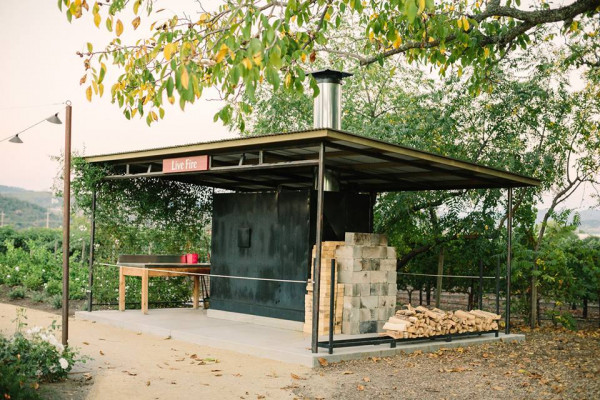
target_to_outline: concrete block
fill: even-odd
[[[384,324],[385,326],[386,321],[377,321],[377,332],[381,332],[385,331],[383,329]]]
[[[354,265],[354,259],[352,258],[336,258],[337,265],[338,267],[338,271],[353,271]]]
[[[362,308],[372,309],[378,307],[380,296],[364,296],[360,298],[361,305],[359,306]]]
[[[370,283],[371,281],[371,271],[363,271],[359,272],[353,272],[352,276],[351,283],[356,283],[360,284],[365,283]],[[346,283],[348,282],[343,282]]]
[[[380,260],[378,259],[366,259],[364,258],[360,260],[356,260],[361,263],[362,269],[362,270],[375,271],[379,271],[380,269]]]
[[[345,235],[345,244],[376,246],[387,246],[388,242],[386,234],[363,233],[351,232],[347,232]]]
[[[345,246],[340,246],[336,249],[335,254],[335,258],[356,259],[362,257],[362,246],[348,245],[343,245]]]
[[[397,285],[394,283],[388,283],[388,290],[387,295],[396,297],[397,293]]]
[[[379,259],[386,258],[387,254],[387,247],[381,246],[363,246],[362,249],[362,257],[365,258],[372,258]]]
[[[360,314],[360,322],[369,321],[373,320],[371,310],[364,308],[363,308],[359,310]]]
[[[337,279],[338,283],[349,284],[353,283],[354,273],[353,271],[345,270],[341,270],[338,275]]]
[[[371,295],[371,284],[369,283],[362,283],[364,284],[360,284],[360,296],[362,297]]]
[[[345,232],[345,244],[348,245],[364,245],[369,244],[369,242],[370,238],[368,233],[349,232]]]
[[[377,321],[364,321],[366,322],[361,322],[359,326],[359,332],[360,334],[371,333],[376,333],[377,331]]]
[[[378,312],[378,310],[380,309],[377,308],[369,310],[370,312],[370,320],[377,320]]]
[[[352,297],[351,299],[351,303],[353,308],[360,308],[360,297]]]
[[[350,310],[349,311],[347,320],[349,321],[351,325],[355,326],[359,326],[358,325],[360,321],[360,309],[354,308]]]
[[[383,296],[387,296],[389,292],[388,287],[389,289],[389,285],[386,283],[381,283],[377,284],[380,286],[380,295]]]
[[[371,271],[370,274],[370,282],[373,283],[382,283],[387,282],[389,272],[383,271]]]
[[[360,284],[344,284],[344,296],[348,296],[352,297],[361,295],[361,288]]]
[[[397,275],[396,271],[388,271],[387,274],[385,281],[388,283],[396,283],[397,279]]]
[[[397,256],[396,249],[395,247],[388,246],[390,247],[387,247],[387,258],[396,260]],[[386,242],[386,244],[384,246],[388,244]]]
[[[342,334],[350,334],[351,328],[350,322],[345,320],[343,321],[342,322]]]
[[[396,301],[395,297],[389,296],[380,296],[379,299],[378,303],[378,307],[395,307],[395,303]]]
[[[379,261],[380,266],[379,270],[389,272],[389,271],[393,271],[395,272],[397,268],[397,263],[396,259],[391,259],[387,258],[389,259],[383,259]]]

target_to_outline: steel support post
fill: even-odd
[[[96,210],[97,192],[94,187],[92,194],[91,214],[90,229],[90,241],[89,260],[88,283],[88,291],[87,296],[88,300],[88,304],[87,306],[88,312],[92,312],[93,298],[93,269],[95,246],[95,216]]]
[[[331,259],[331,280],[330,287],[329,320],[329,354],[333,354],[333,346],[334,326],[335,304],[336,275],[335,274],[335,259]]]
[[[506,281],[506,321],[505,332],[507,335],[510,334],[510,318],[511,296],[511,266],[512,244],[512,222],[513,217],[512,202],[512,188],[508,188],[507,215],[507,240]]]
[[[321,257],[322,247],[323,217],[324,193],[325,146],[323,141],[320,143],[317,182],[317,205],[316,228],[316,248],[315,261],[313,273],[313,294],[312,327],[311,350],[314,354],[318,352],[318,328],[319,308],[320,286]]]

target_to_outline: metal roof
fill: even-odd
[[[138,177],[157,177],[234,190],[250,191],[274,190],[279,188],[302,189],[314,187],[314,170],[318,163],[319,147],[322,142],[326,146],[325,167],[333,172],[344,189],[359,192],[382,192],[416,190],[442,190],[538,186],[540,180],[490,167],[336,130],[319,129],[260,136],[239,138],[86,157],[87,162],[111,165],[114,173],[106,179],[128,179]],[[208,155],[210,165],[208,170],[177,173],[162,173],[162,163],[164,159],[195,156]]]

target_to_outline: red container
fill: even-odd
[[[186,260],[187,264],[194,264],[198,263],[198,254],[196,253],[188,253],[186,256]]]
[[[180,263],[185,263],[183,264],[187,263],[187,255],[183,254],[185,255],[182,255],[180,259]]]

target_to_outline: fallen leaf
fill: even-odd
[[[176,381],[171,381],[170,383],[174,385],[175,383],[176,385]]]
[[[146,386],[150,386],[151,385],[151,381],[147,381],[146,384]]]
[[[223,370],[217,369],[212,369],[211,372],[220,372]]]
[[[104,356],[104,353],[101,349],[99,352],[100,355]]]
[[[87,381],[91,380],[92,379],[92,375],[90,373],[87,373],[83,374],[84,379]]]
[[[500,386],[493,386],[492,389],[497,391],[501,391],[505,390],[505,388]]]
[[[365,387],[362,385],[357,385],[357,390],[360,391],[364,391]]]
[[[344,370],[343,375],[348,375],[353,374],[353,372],[348,370],[349,371],[345,371]]]
[[[84,341],[85,342],[81,342],[85,345],[89,345],[89,343]]]
[[[369,377],[365,377],[364,376],[363,381],[368,383],[369,382],[371,381]]]
[[[232,375],[235,377],[242,377],[242,374],[238,373]]]
[[[327,360],[321,357],[322,358],[318,358],[319,364],[320,362],[320,365],[324,367],[328,365],[328,364]]]
[[[291,374],[292,379],[299,380],[306,380],[306,378],[303,378],[296,374],[292,373]]]

